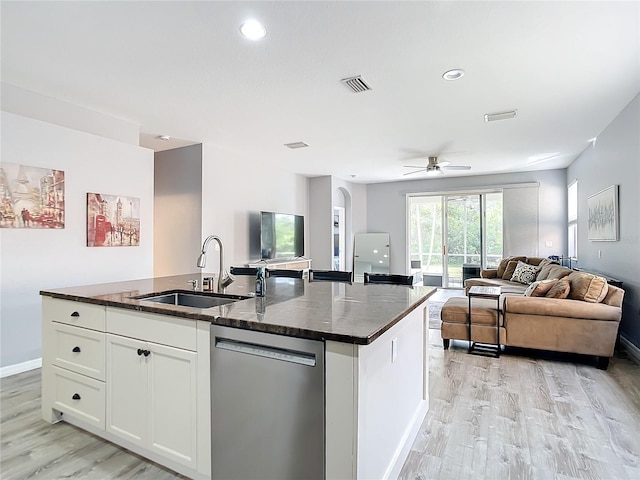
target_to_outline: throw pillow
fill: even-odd
[[[501,260],[497,268],[497,277],[501,279],[507,266],[509,261],[522,261],[526,260],[526,256],[521,256],[519,257],[508,257]]]
[[[506,280],[510,280],[513,274],[518,263],[518,261],[512,260],[507,263],[507,266],[501,278]]]
[[[509,279],[512,281],[525,284],[530,284],[536,279],[536,275],[539,269],[537,266],[530,265],[519,260],[511,278]]]
[[[548,292],[558,281],[558,279],[547,279],[549,280],[536,281],[529,285],[525,291],[524,295],[532,297],[544,297]]]
[[[568,278],[562,278],[556,282],[552,288],[548,291],[545,297],[550,298],[555,298],[562,299],[567,298],[570,288],[570,282]]]
[[[570,287],[569,298],[594,303],[600,303],[605,297],[608,291],[608,285],[605,278],[584,272],[572,272],[567,278],[569,279],[571,288]]]

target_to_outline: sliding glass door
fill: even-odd
[[[444,277],[446,281],[443,286],[458,288],[463,288],[463,267],[475,266],[479,267],[481,263],[482,234],[481,223],[481,210],[480,195],[453,195],[444,197],[446,215],[444,216],[445,224],[446,240],[444,248],[444,263],[446,267]]]
[[[456,288],[463,288],[465,275],[488,266],[494,266],[502,256],[502,192],[490,192],[488,193],[465,193],[459,194],[411,196],[408,203],[409,213],[409,256],[411,273],[422,276],[424,284]]]

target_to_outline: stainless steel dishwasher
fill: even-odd
[[[211,325],[211,420],[212,442],[211,449],[212,479],[236,480],[307,480],[324,478],[324,342]]]

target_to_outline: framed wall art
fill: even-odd
[[[87,247],[96,247],[138,246],[140,241],[140,198],[94,193],[87,193]]]
[[[619,221],[618,198],[618,185],[612,185],[603,190],[588,197],[587,203],[588,209],[588,239],[591,241],[619,241]]]
[[[65,190],[64,171],[46,168],[7,163],[2,162],[0,166],[0,228],[14,228],[35,229],[40,228],[63,229],[65,225]]]

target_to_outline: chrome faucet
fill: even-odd
[[[219,259],[218,291],[220,292],[235,280],[234,276],[224,270],[224,263],[223,244],[221,239],[215,235],[209,235],[203,243],[201,253],[196,263],[198,268],[204,268],[206,265],[206,254],[208,245],[213,239],[218,243],[220,252]]]

